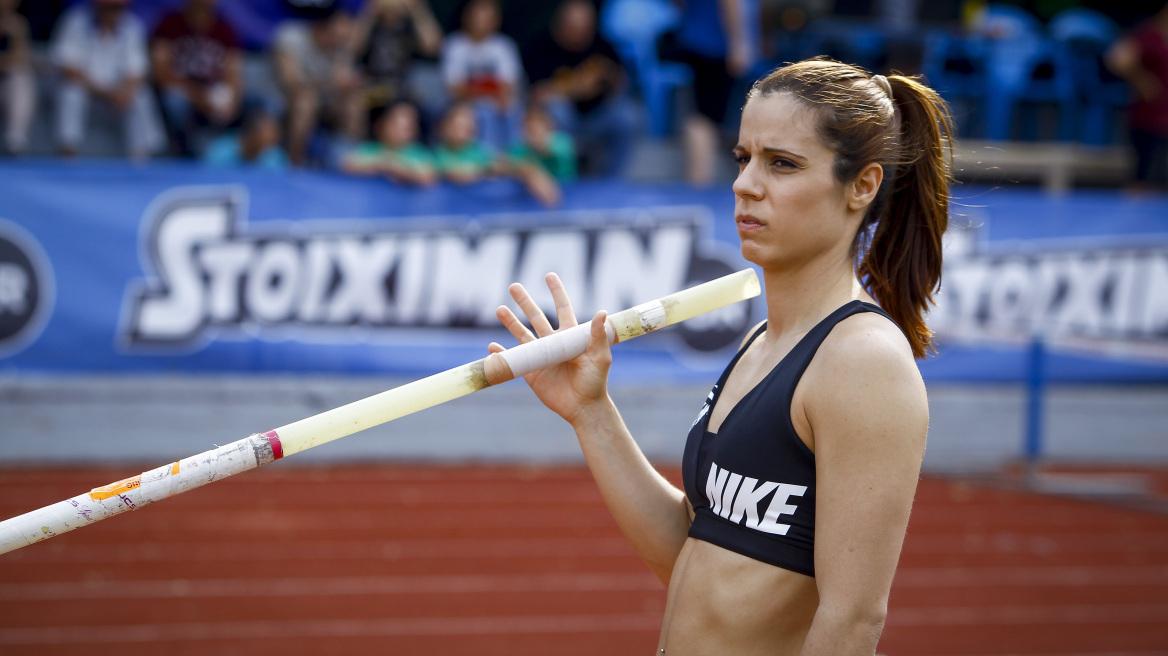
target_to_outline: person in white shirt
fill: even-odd
[[[363,113],[366,109],[362,92],[362,81],[354,65],[350,45],[353,34],[353,19],[343,11],[334,7],[309,22],[291,20],[280,25],[273,40],[273,55],[276,76],[284,95],[288,113],[288,149],[290,158],[295,165],[305,165],[309,157],[309,144],[318,126],[323,122],[334,126],[344,139],[352,143],[360,142],[364,128]]]
[[[523,114],[519,91],[523,70],[517,47],[512,39],[499,32],[501,20],[498,0],[470,0],[462,12],[462,29],[449,36],[444,45],[441,60],[443,78],[449,94],[455,102],[470,101],[475,107],[480,128],[480,140],[495,150],[501,151],[520,139]]]
[[[76,156],[84,140],[89,100],[95,98],[112,106],[122,115],[126,150],[132,159],[145,159],[160,148],[163,138],[148,88],[144,83],[148,68],[148,55],[145,29],[138,19],[125,11],[129,0],[95,0],[90,4],[79,5],[66,12],[54,33],[51,45],[51,60],[62,75],[58,90],[56,137],[60,153],[65,156]]]
[[[0,146],[5,154],[14,155],[21,154],[27,145],[30,126],[34,117],[36,102],[36,80],[31,63],[29,30],[28,21],[16,11],[21,0],[0,0],[0,114],[4,115],[4,139]]]

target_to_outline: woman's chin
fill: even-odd
[[[755,244],[748,240],[743,240],[740,247],[740,252],[743,258],[750,263],[763,268],[769,268],[768,265],[771,265],[770,258],[766,257],[765,253]]]

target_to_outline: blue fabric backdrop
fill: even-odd
[[[142,168],[118,162],[0,164],[0,372],[298,371],[423,375],[482,357],[489,340],[507,341],[492,316],[512,279],[538,286],[543,271],[557,269],[576,296],[578,314],[620,309],[748,265],[738,254],[731,191],[587,181],[566,189],[563,207],[546,211],[510,182],[416,190],[331,174],[212,171],[188,164],[158,163]],[[1025,380],[1027,341],[1036,334],[1049,342],[1046,374],[1055,381],[1168,382],[1168,199],[1126,197],[1114,192],[1079,192],[1058,199],[1022,189],[960,189],[939,308],[929,320],[941,336],[941,351],[920,364],[928,380],[990,381]],[[708,381],[723,367],[746,328],[763,316],[757,301],[620,346],[614,375],[621,381]]]

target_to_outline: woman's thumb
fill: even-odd
[[[609,346],[609,341],[607,331],[607,315],[606,311],[602,310],[596,314],[592,320],[590,330],[590,337],[588,349],[601,348],[607,351]]]

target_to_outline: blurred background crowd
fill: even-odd
[[[1161,2],[1104,2],[1100,0],[1028,0],[994,3],[975,0],[566,0],[31,0],[0,0],[0,82],[5,156],[123,156],[138,160],[162,157],[200,159],[209,166],[304,167],[383,177],[401,185],[466,184],[485,177],[514,176],[545,205],[557,204],[561,185],[580,176],[627,177],[639,146],[665,140],[684,155],[675,175],[698,185],[716,182],[744,92],[752,81],[783,62],[822,54],[884,73],[922,74],[953,104],[960,137],[978,140],[1063,142],[1101,148],[1123,147],[1133,160],[1126,184],[1147,188],[1168,188],[1168,11]]]

